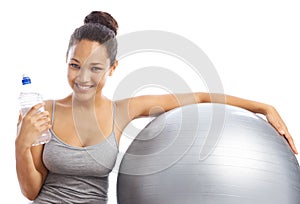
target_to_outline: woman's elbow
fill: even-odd
[[[39,191],[31,189],[22,189],[22,193],[28,200],[32,201],[36,199],[39,193]]]

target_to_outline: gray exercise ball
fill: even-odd
[[[275,129],[264,119],[258,115],[241,108],[227,105],[208,104],[194,104],[174,109],[160,115],[149,123],[135,138],[124,155],[120,164],[117,182],[117,196],[119,204],[246,204],[300,204],[300,170],[298,162],[285,139],[279,135]]]

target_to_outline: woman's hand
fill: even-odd
[[[290,134],[287,128],[287,127],[283,121],[279,114],[274,107],[269,107],[265,115],[268,121],[279,133],[282,136],[286,139],[290,146],[292,150],[295,154],[298,154],[298,152],[295,146],[293,139]]]
[[[20,114],[18,123],[17,132],[17,137],[16,142],[26,148],[30,148],[37,138],[41,135],[43,131],[47,130],[51,127],[49,113],[48,111],[38,112],[39,109],[44,106],[44,103],[40,103],[32,107],[24,117]]]

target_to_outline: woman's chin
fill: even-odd
[[[89,102],[94,101],[95,97],[95,92],[89,93],[78,93],[74,91],[73,94],[73,100],[77,100],[76,101],[84,103],[85,102]]]

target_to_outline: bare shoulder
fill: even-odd
[[[114,102],[120,106],[126,106],[127,108],[131,106],[142,106],[142,104],[146,102],[147,98],[146,97],[142,95],[143,96],[138,96],[129,98],[121,99]]]
[[[56,106],[60,106],[65,107],[71,106],[72,102],[70,96],[68,96],[68,97],[60,99],[45,100],[44,102],[45,104],[45,108],[48,112],[49,110],[51,111],[53,107],[53,103],[55,103]]]
[[[143,107],[141,97],[134,97],[130,98],[127,98],[115,101],[115,102],[117,109],[118,116],[121,117],[123,121],[127,121],[125,122],[127,123],[139,116],[141,111]]]
[[[142,116],[146,116],[145,111],[149,104],[150,97],[142,95],[143,96],[139,96],[128,98],[123,99],[116,101],[116,102],[118,106],[118,109],[127,119],[132,120],[138,118]]]
[[[119,100],[116,100],[111,102],[115,103],[116,107],[118,108],[122,107],[128,103],[128,99],[123,99]]]
[[[44,101],[45,105],[45,110],[49,112],[53,109],[52,108],[53,100],[46,100]]]
[[[124,99],[113,101],[115,103],[116,107],[116,119],[119,125],[119,127],[125,127],[133,118],[133,117],[129,110],[130,110],[130,104],[131,98],[127,98],[125,99]]]
[[[117,112],[121,114],[122,115],[126,113],[128,113],[128,111],[133,102],[134,98],[124,98],[126,99],[122,99],[114,101],[114,102],[116,106]]]
[[[56,106],[55,110],[55,112],[57,108],[60,107],[66,108],[71,106],[70,100],[68,98],[67,96],[67,98],[59,99],[53,100],[55,99],[46,100],[44,101],[45,105],[45,110],[48,111],[51,119],[52,121],[52,115],[54,104],[55,102],[55,108]]]

